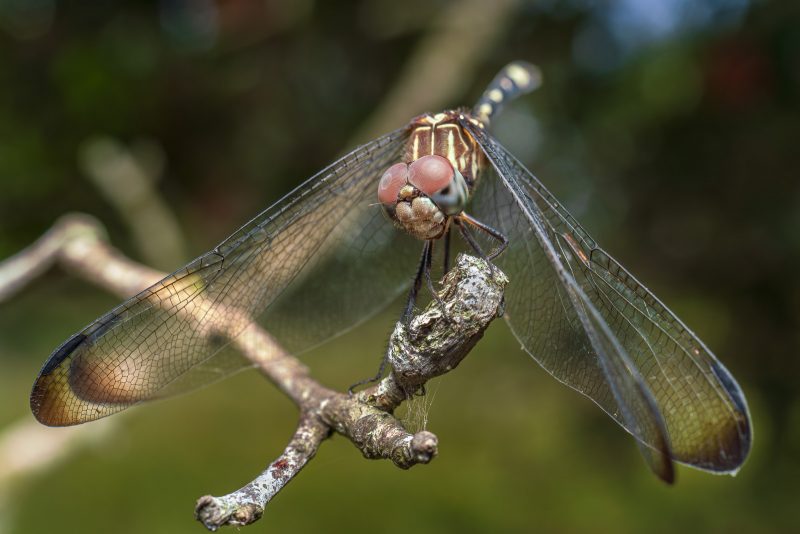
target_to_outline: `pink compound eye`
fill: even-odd
[[[450,185],[455,173],[453,168],[449,161],[443,157],[436,155],[429,155],[420,158],[412,163],[409,167],[409,181],[416,187],[427,195],[432,195],[442,190]]]
[[[397,201],[399,192],[402,187],[406,185],[408,173],[408,166],[404,163],[397,163],[389,168],[384,174],[379,182],[378,193],[378,198],[381,203],[394,205]]]

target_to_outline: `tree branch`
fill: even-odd
[[[372,387],[353,395],[330,390],[311,378],[307,367],[283,350],[267,332],[247,318],[207,302],[196,302],[191,315],[204,335],[225,335],[259,370],[297,405],[300,411],[299,425],[284,452],[257,477],[239,490],[222,497],[203,496],[196,505],[196,516],[210,531],[224,525],[246,525],[258,519],[269,501],[312,459],[321,443],[334,431],[346,436],[369,459],[388,459],[403,469],[430,462],[437,454],[437,437],[428,431],[410,434],[392,412],[405,400],[420,390],[428,380],[454,369],[481,337],[492,320],[500,314],[506,277],[496,268],[477,258],[461,254],[452,270],[445,276],[439,296],[444,308],[434,300],[407,324],[398,323],[391,337],[387,357],[393,368],[391,374]],[[63,218],[35,244],[0,265],[0,295],[8,297],[53,263],[58,263],[84,279],[126,298],[163,278],[164,274],[129,260],[107,243],[103,229],[95,219],[80,215],[71,215]],[[228,317],[224,320],[208,319],[215,317]]]
[[[283,453],[259,476],[242,488],[230,494],[221,497],[203,496],[197,502],[195,514],[196,518],[212,531],[223,525],[240,526],[250,524],[260,518],[266,505],[306,464],[316,453],[321,443],[330,433],[330,428],[316,417],[303,414],[297,429]]]

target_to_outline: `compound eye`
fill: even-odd
[[[383,175],[379,183],[378,190],[378,198],[381,203],[386,204],[393,205],[397,203],[398,195],[401,188],[407,184],[408,172],[408,166],[404,163],[399,163],[390,167]]]
[[[468,189],[466,181],[461,173],[455,170],[454,176],[449,185],[429,197],[446,215],[451,216],[457,215],[463,211],[467,202],[468,196]]]
[[[449,186],[454,177],[455,173],[453,167],[448,160],[443,157],[436,155],[429,155],[420,158],[409,165],[408,176],[409,180],[413,185],[424,193],[429,196],[433,195]]]

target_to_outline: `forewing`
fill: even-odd
[[[506,234],[510,240],[509,250],[497,260],[509,276],[513,288],[507,296],[507,316],[510,326],[527,351],[547,370],[560,380],[591,398],[632,434],[655,451],[695,467],[718,472],[735,472],[747,456],[751,440],[749,413],[742,392],[730,373],[683,323],[629,273],[603,251],[535,177],[488,134],[466,122],[464,126],[474,135],[498,175],[487,179],[477,194],[474,209],[477,217]],[[650,456],[648,462],[663,478],[665,459]]]
[[[58,348],[46,363],[34,385],[30,401],[35,417],[47,425],[71,425],[103,417],[142,401],[183,391],[223,377],[249,363],[226,346],[256,320],[280,343],[297,353],[340,333],[384,307],[409,283],[419,246],[403,233],[396,231],[375,202],[378,181],[383,171],[402,157],[408,132],[399,130],[360,147],[307,181],[286,197],[257,216],[213,250],[98,319]]]

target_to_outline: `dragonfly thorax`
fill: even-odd
[[[412,162],[427,155],[438,155],[449,161],[453,168],[462,174],[471,191],[476,182],[482,163],[481,153],[472,137],[465,131],[460,122],[462,119],[475,120],[458,110],[451,110],[435,114],[423,114],[413,119],[409,126],[410,131],[406,152],[406,161]]]
[[[398,163],[389,168],[381,178],[378,189],[378,197],[390,218],[411,235],[422,240],[436,239],[442,236],[447,229],[450,217],[460,214],[464,209],[468,196],[468,188],[463,175],[444,158],[436,155],[428,155],[420,158],[410,164]]]

